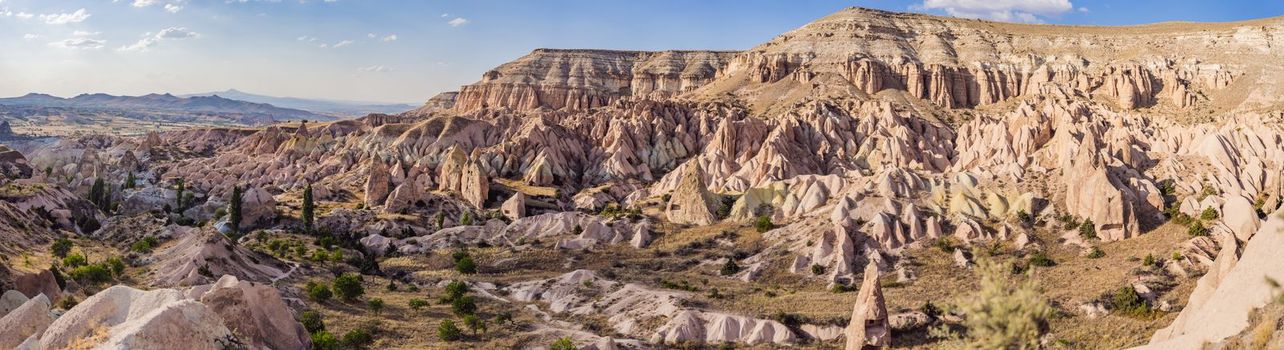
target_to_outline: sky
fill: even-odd
[[[641,50],[696,49],[743,50],[848,6],[1018,22],[1096,25],[1122,25],[1169,21],[1231,21],[1284,15],[1284,0],[1228,1],[1168,0],[1103,1],[1099,0],[640,0],[116,0],[0,0],[0,96],[19,96],[33,91],[67,97],[83,93],[138,95],[153,93],[185,94],[235,89],[265,95],[418,104],[435,94],[477,81],[485,71],[539,48],[589,48]]]

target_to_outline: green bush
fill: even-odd
[[[135,242],[131,246],[131,250],[135,252],[142,253],[148,253],[152,251],[159,243],[157,238],[152,236],[147,236]]]
[[[321,314],[312,310],[307,310],[300,312],[299,321],[309,333],[314,334],[320,331],[325,331],[325,326]]]
[[[458,299],[463,296],[469,291],[469,287],[464,282],[456,280],[448,283],[445,289],[447,295],[446,295],[444,299],[447,303]]]
[[[454,321],[450,320],[443,320],[438,327],[438,338],[443,341],[449,342],[458,340],[461,338],[462,334],[461,330],[455,325]]]
[[[810,268],[812,273],[815,275],[822,275],[826,272],[826,268],[824,266],[817,264],[813,264]]]
[[[374,342],[373,341],[373,337],[369,331],[363,328],[356,328],[345,333],[342,337],[341,343],[344,347],[349,349],[354,348],[363,348]]]
[[[1001,349],[1035,349],[1040,347],[1039,340],[1047,329],[1047,320],[1055,313],[1046,300],[1033,280],[1026,278],[1019,279],[1011,273],[1012,269],[1011,264],[1001,264],[987,258],[978,260],[977,270],[980,280],[980,290],[959,306],[960,310],[968,316],[963,323],[967,330],[966,340],[966,348]]]
[[[334,294],[344,301],[350,302],[359,299],[364,293],[364,289],[360,281],[360,277],[349,273],[345,273],[335,278],[335,279],[332,283]]]
[[[1095,230],[1095,225],[1091,219],[1086,219],[1079,225],[1079,232],[1080,236],[1084,239],[1094,239],[1098,238],[1097,234]]]
[[[367,306],[373,313],[377,315],[381,314],[382,310],[384,309],[385,305],[384,301],[380,298],[370,298],[367,302]]]
[[[549,345],[549,350],[578,350],[568,336],[563,338],[560,338]]]
[[[339,340],[332,334],[324,330],[311,334],[312,346],[312,350],[339,350],[341,345]]]
[[[59,258],[65,258],[71,250],[73,246],[73,242],[65,237],[63,238],[59,238],[50,246],[51,253],[55,256]]]
[[[455,267],[457,271],[463,274],[472,274],[476,273],[477,267],[471,256],[466,255],[455,263]]]
[[[451,301],[452,312],[458,316],[462,316],[474,314],[478,310],[474,299],[472,296],[464,295]]]
[[[106,264],[112,273],[113,276],[121,276],[123,273],[126,267],[125,263],[118,257],[112,257],[107,259]]]
[[[325,302],[329,300],[333,297],[333,293],[327,285],[321,284],[314,282],[308,282],[305,288],[309,299],[318,302]]]
[[[1051,267],[1057,264],[1043,251],[1035,251],[1029,256],[1028,261],[1029,265],[1033,266],[1046,267]]]
[[[1143,266],[1150,267],[1150,266],[1154,266],[1156,262],[1156,259],[1153,254],[1148,254],[1144,257],[1143,262]]]
[[[461,217],[460,221],[460,225],[467,226],[469,226],[473,224],[473,218],[470,212],[465,212]]]
[[[736,264],[734,259],[728,258],[726,262],[721,268],[720,273],[723,276],[730,276],[735,274],[741,271],[741,267]]]
[[[79,253],[72,253],[67,255],[63,259],[63,266],[70,268],[75,268],[87,265],[87,259],[83,254]]]
[[[1199,218],[1204,221],[1209,221],[1214,220],[1219,218],[1219,213],[1214,207],[1210,207],[1203,210],[1200,215]]]
[[[106,266],[106,264],[93,264],[78,267],[71,270],[69,274],[72,278],[83,283],[95,285],[112,281],[112,275],[110,267]]]
[[[464,316],[463,321],[467,327],[471,330],[474,336],[476,336],[480,330],[483,334],[487,328],[486,322],[474,314],[471,314]]]
[[[774,224],[769,217],[764,215],[758,217],[755,223],[755,227],[758,232],[763,233],[771,230],[775,228]]]
[[[417,298],[413,298],[408,301],[408,305],[411,309],[416,311],[420,310],[425,307],[428,306],[428,302],[426,300]]]
[[[1203,225],[1202,221],[1197,220],[1192,222],[1188,228],[1187,233],[1191,236],[1199,237],[1202,236],[1208,236],[1209,234],[1208,229]]]
[[[1088,255],[1087,254],[1087,258],[1094,259],[1100,258],[1105,256],[1105,253],[1100,248],[1093,246],[1095,247],[1092,247]]]
[[[1110,300],[1110,305],[1111,309],[1123,315],[1135,317],[1143,317],[1149,314],[1151,311],[1144,299],[1130,286],[1125,286],[1117,290],[1112,296]]]

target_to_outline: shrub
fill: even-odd
[[[1057,264],[1043,251],[1035,251],[1029,256],[1028,261],[1029,265],[1033,266],[1046,267],[1051,267]]]
[[[59,258],[65,258],[71,250],[73,246],[73,242],[65,237],[64,238],[60,238],[54,241],[50,248],[52,254]]]
[[[443,320],[438,327],[438,338],[443,341],[450,342],[459,340],[462,334],[460,329],[455,324],[453,320]]]
[[[1100,258],[1105,256],[1105,253],[1100,248],[1093,246],[1087,256],[1087,258],[1094,259]]]
[[[420,310],[425,307],[428,306],[428,302],[426,300],[417,298],[413,298],[408,301],[408,305],[411,309],[416,311]]]
[[[465,324],[472,332],[475,337],[479,331],[484,333],[487,327],[485,322],[475,315],[472,314],[464,316],[463,320]]]
[[[452,312],[458,316],[470,315],[475,314],[477,307],[472,296],[465,295],[454,299],[451,303]]]
[[[83,254],[79,253],[72,253],[67,255],[63,259],[63,265],[70,268],[75,268],[87,265],[87,260]]]
[[[322,317],[318,312],[311,310],[307,310],[300,312],[299,321],[305,328],[308,332],[314,334],[320,331],[325,331],[325,326]]]
[[[377,315],[381,314],[382,310],[384,309],[385,305],[384,301],[380,298],[371,298],[367,301],[367,305],[373,313]]]
[[[578,350],[568,336],[563,338],[560,338],[555,341],[549,346],[549,350]]]
[[[109,282],[112,280],[112,274],[110,268],[104,264],[93,264],[79,267],[72,269],[69,273],[72,278],[83,283],[92,284],[99,284]]]
[[[65,310],[69,310],[74,307],[78,304],[78,300],[73,296],[69,295],[64,297],[59,301],[58,305],[61,309]]]
[[[471,256],[466,255],[455,263],[455,267],[457,271],[463,274],[472,274],[476,273],[476,269],[477,267]]]
[[[469,287],[464,282],[456,280],[448,283],[445,289],[447,294],[445,298],[446,302],[452,301],[458,299],[463,296],[469,291]]]
[[[314,282],[308,282],[305,289],[309,299],[318,302],[325,302],[331,299],[333,295],[332,291],[328,286]]]
[[[1214,207],[1210,207],[1203,210],[1198,218],[1204,221],[1209,221],[1214,220],[1219,218],[1219,213]]]
[[[1208,236],[1209,234],[1208,229],[1203,225],[1202,221],[1196,220],[1189,225],[1187,232],[1190,236],[1194,236],[1198,237],[1203,236]]]
[[[108,266],[113,276],[121,276],[124,271],[126,267],[125,263],[118,257],[112,257],[107,259],[105,264]]]
[[[662,202],[667,204],[668,203],[671,201],[672,197],[672,195],[668,193],[664,194],[661,197]]]
[[[810,268],[812,273],[815,275],[822,275],[826,272],[826,268],[824,266],[817,264],[813,264]]]
[[[734,259],[728,258],[725,264],[721,267],[720,274],[723,276],[728,276],[733,275],[741,271],[741,267],[736,264]]]
[[[1094,239],[1098,238],[1095,229],[1095,225],[1091,219],[1085,219],[1080,225],[1078,230],[1080,235],[1083,239]]]
[[[1008,264],[1000,264],[987,258],[978,260],[977,270],[980,280],[980,291],[960,305],[960,310],[968,316],[963,323],[967,330],[967,347],[993,349],[1016,348],[1032,349],[1040,347],[1039,339],[1047,331],[1047,319],[1053,315],[1053,310],[1039,291],[1034,281],[1029,279],[1017,279],[1010,272],[1013,268]]]
[[[364,289],[360,281],[360,277],[349,273],[345,273],[335,278],[332,285],[335,295],[344,300],[345,301],[353,301],[361,297],[364,293]]]
[[[1151,310],[1142,297],[1130,286],[1125,286],[1117,290],[1110,298],[1110,305],[1111,309],[1123,315],[1135,317],[1142,317],[1148,315]]]
[[[464,226],[469,226],[473,224],[473,218],[470,212],[465,212],[462,216],[461,215],[460,224]]]
[[[343,344],[345,348],[362,348],[372,343],[374,338],[368,330],[360,327],[349,331],[343,335],[341,343]]]
[[[758,217],[755,223],[755,227],[758,232],[763,233],[769,231],[775,227],[774,223],[771,221],[770,217],[764,215]]]
[[[1144,257],[1143,262],[1143,266],[1150,267],[1150,266],[1154,266],[1156,262],[1156,259],[1153,254],[1148,254]]]
[[[135,242],[131,246],[131,250],[135,252],[142,253],[148,253],[152,251],[159,243],[156,237],[151,236],[147,236]]]
[[[312,345],[312,350],[336,350],[340,349],[340,341],[333,335],[327,331],[322,330],[311,335]]]

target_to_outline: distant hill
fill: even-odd
[[[73,115],[77,116],[100,115],[110,115],[134,119],[177,122],[201,121],[206,122],[221,122],[252,125],[259,125],[288,120],[335,120],[332,116],[314,113],[297,109],[279,107],[264,103],[249,102],[217,96],[180,97],[169,94],[151,94],[140,96],[119,96],[104,94],[83,94],[68,99],[44,94],[31,93],[20,97],[0,98],[0,115],[15,117],[24,117],[46,115]]]
[[[232,89],[224,91],[181,95],[186,97],[197,96],[219,96],[232,99],[253,102],[270,104],[276,106],[303,110],[340,117],[350,117],[361,116],[372,113],[394,114],[408,111],[417,107],[409,104],[387,104],[366,102],[319,99],[309,99],[290,97],[278,97],[254,94]]]

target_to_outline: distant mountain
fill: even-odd
[[[283,108],[264,103],[249,102],[217,96],[180,97],[169,94],[151,94],[140,96],[117,96],[105,94],[84,94],[69,98],[62,98],[45,94],[31,93],[20,97],[0,98],[0,115],[19,117],[43,115],[93,115],[106,114],[135,119],[180,122],[190,121],[225,122],[252,125],[258,125],[287,120],[334,120],[334,117],[291,108]]]
[[[340,117],[346,117],[361,116],[372,113],[394,114],[408,111],[418,107],[410,104],[387,104],[366,102],[319,99],[309,99],[290,97],[278,97],[254,94],[241,91],[234,89],[224,91],[181,95],[186,97],[195,96],[218,96],[245,101],[270,104],[276,106],[303,110]]]

